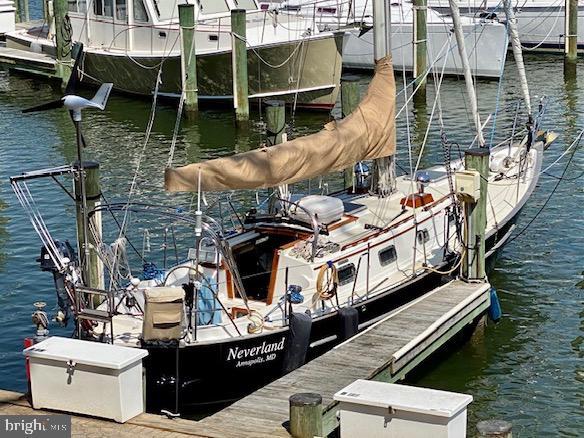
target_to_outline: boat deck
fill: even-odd
[[[205,437],[252,437],[289,436],[285,425],[289,416],[289,396],[301,392],[315,392],[322,395],[324,412],[323,421],[325,433],[330,433],[337,425],[335,404],[333,397],[336,392],[359,378],[395,382],[401,379],[416,366],[487,310],[490,304],[490,285],[486,283],[470,283],[454,280],[405,305],[359,334],[313,361],[268,385],[219,412],[200,421],[177,419],[172,420],[150,414],[143,414],[122,425],[101,420],[75,416],[73,420],[73,436],[110,436],[109,430],[116,432],[110,435],[127,436],[138,434],[145,436],[182,436],[187,435]],[[12,393],[0,393],[0,414],[29,414],[34,413],[25,400]]]

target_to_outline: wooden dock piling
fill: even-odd
[[[290,433],[295,438],[310,438],[322,436],[322,398],[319,394],[313,393],[297,393],[289,397],[290,413]]]
[[[576,77],[577,57],[578,29],[578,0],[565,0],[565,30],[564,41],[565,45],[564,50],[565,53],[564,58],[564,74],[566,78]]]
[[[233,83],[233,87],[234,107],[236,115],[236,125],[244,127],[248,125],[249,117],[249,103],[247,51],[246,30],[246,9],[232,9],[231,14],[232,55]]]
[[[197,115],[198,107],[197,69],[195,39],[195,8],[194,4],[186,4],[178,4],[181,41],[181,62],[182,90],[184,94],[184,109],[189,119]]]
[[[466,225],[464,235],[466,250],[462,265],[462,275],[466,280],[475,281],[484,281],[486,277],[485,258],[485,243],[486,213],[489,166],[489,159],[490,153],[488,148],[476,148],[465,151],[465,170],[477,170],[480,174],[480,198],[475,202],[464,202]]]
[[[427,67],[427,0],[413,0],[413,12],[414,16],[413,25],[413,40],[414,62],[413,75],[415,79],[414,84],[415,95],[414,100],[418,102],[426,102],[426,87],[427,77],[426,73]]]
[[[57,75],[62,81],[63,86],[65,86],[70,78],[72,69],[71,61],[72,39],[71,26],[68,14],[68,0],[54,0],[53,3],[55,21],[56,58],[56,69]]]
[[[266,106],[265,111],[267,138],[267,146],[273,146],[282,143],[286,120],[285,107],[285,102],[280,100],[271,100],[265,102]]]
[[[84,268],[83,273],[86,286],[93,288],[104,289],[104,274],[103,265],[96,251],[96,246],[102,235],[101,214],[96,212],[89,221],[88,226],[89,230],[87,238],[87,242],[89,246],[89,251],[85,251],[85,233],[84,226],[81,181],[76,177],[75,182],[76,215],[79,256]],[[85,189],[87,200],[86,204],[88,212],[92,211],[99,203],[101,194],[99,171],[99,164],[96,162],[84,162],[83,167],[85,178]],[[88,260],[85,259],[88,253]]]
[[[23,15],[22,20],[24,22],[29,22],[30,20],[29,1],[30,0],[20,0],[22,3],[22,11]]]

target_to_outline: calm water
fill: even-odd
[[[580,149],[551,202],[525,233],[505,249],[490,277],[502,301],[504,318],[444,357],[411,382],[419,385],[469,393],[476,399],[470,408],[470,425],[483,418],[498,417],[514,422],[516,436],[580,436],[584,431],[584,321],[583,290],[575,285],[581,281],[584,262],[583,177],[584,158]],[[35,332],[30,322],[33,301],[46,301],[51,311],[55,302],[51,276],[40,271],[35,260],[41,245],[11,191],[7,178],[22,171],[69,163],[75,158],[74,135],[68,115],[60,110],[28,115],[19,113],[25,107],[60,97],[59,91],[45,83],[0,71],[0,310],[0,388],[24,391],[25,383],[21,346],[23,338]],[[86,112],[85,131],[89,145],[87,155],[101,163],[102,188],[109,201],[125,202],[137,164],[141,161],[133,200],[189,208],[192,197],[171,195],[163,192],[163,170],[168,158],[176,112],[172,106],[158,106],[151,138],[140,161],[146,125],[150,114],[150,103],[113,95],[105,112]],[[563,84],[561,57],[529,57],[528,72],[533,95],[550,97],[545,126],[562,134],[547,154],[544,165],[555,160],[583,128],[584,92],[577,84]],[[249,133],[237,135],[229,110],[205,110],[196,122],[184,122],[179,132],[174,163],[178,165],[256,147],[261,137],[256,125],[261,115],[254,113],[254,126]],[[68,197],[53,184],[47,181],[30,184],[37,202],[55,238],[74,240],[74,209]],[[449,139],[466,145],[472,138],[471,124],[466,112],[462,81],[445,80],[441,90],[444,127]],[[406,117],[409,121],[412,148],[417,155],[434,99],[434,84],[429,83],[427,108],[410,108],[399,119],[399,165],[409,168]],[[145,228],[151,235],[149,258],[162,263],[163,228],[146,217],[132,217],[139,252]],[[542,175],[538,189],[525,209],[518,228],[524,226],[540,208],[557,182],[552,176]],[[514,63],[509,62],[500,96],[499,108],[513,107],[519,95]],[[296,114],[294,136],[316,131],[330,118],[327,114]],[[497,82],[481,82],[478,88],[483,115],[493,111],[497,103]],[[422,162],[423,166],[442,161],[438,125],[433,125]],[[513,110],[499,114],[493,140],[502,139],[511,132]],[[236,208],[243,209],[255,200],[252,193],[234,194]],[[326,178],[331,189],[339,185],[338,175]],[[567,158],[549,172],[560,176]],[[70,330],[51,327],[52,334],[68,334]],[[106,227],[105,233],[111,243],[113,230]],[[486,139],[492,138],[489,124]],[[369,79],[363,76],[363,87]]]

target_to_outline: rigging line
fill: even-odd
[[[580,179],[583,175],[584,177],[584,171],[577,175],[579,176],[567,178],[565,177],[559,177],[555,175],[547,173],[548,172],[543,173],[547,176],[551,177],[555,179],[566,181],[574,181]]]
[[[427,143],[428,138],[431,125],[434,115],[437,104],[437,96],[434,101],[429,121],[422,144],[414,172],[417,172],[420,164],[424,149]],[[436,91],[436,96],[440,95],[440,89],[443,82],[446,63],[445,61],[442,70],[440,80],[437,86]]]
[[[559,162],[570,150],[572,147],[576,146],[576,150],[579,147],[580,143],[580,141],[584,133],[584,130],[582,130],[577,137],[567,149],[553,162],[543,170],[539,173],[545,173],[549,171],[549,169]]]
[[[172,164],[176,147],[176,144],[180,127],[180,124],[182,116],[184,103],[185,99],[185,91],[183,90],[180,97],[175,123],[171,145],[169,153],[169,156],[166,167],[168,168],[172,167]]]
[[[575,155],[577,148],[574,148],[566,165],[561,175],[558,179],[553,189],[544,203],[541,207],[529,222],[525,226],[525,227],[514,236],[507,241],[507,245],[508,244],[520,237],[531,225],[538,217],[543,211],[555,193],[558,188],[560,184],[564,179],[566,173]],[[584,132],[582,130],[577,139],[578,145],[580,141]]]
[[[526,46],[522,44],[521,46],[523,50],[532,51],[536,50],[544,44],[550,36],[554,30],[557,23],[561,14],[558,13],[554,22],[550,29],[550,30],[540,43],[532,47],[526,47]],[[522,32],[525,32],[524,27],[523,25],[522,30]],[[541,21],[543,21],[548,18],[545,18]]]
[[[308,35],[303,35],[302,39],[296,46],[289,56],[285,60],[279,64],[271,64],[267,61],[261,56],[256,48],[250,43],[248,39],[232,31],[233,36],[246,44],[246,47],[249,47],[259,60],[268,66],[274,69],[278,69],[284,66],[289,62],[304,43]]]
[[[443,58],[441,55],[442,51],[449,45],[451,39],[451,35],[449,35],[448,39],[443,45],[438,55],[434,62],[429,66],[421,77],[421,78],[426,79],[431,72],[435,74],[434,66]],[[396,114],[395,118],[397,119],[403,110],[407,108],[407,106],[413,98],[415,94],[421,86],[422,81],[420,79],[420,82],[415,88],[410,96],[404,104]],[[396,94],[396,98],[401,94],[406,92],[407,88],[415,84],[415,80],[412,80],[410,83]],[[443,69],[446,63],[448,54],[452,49],[445,54]]]
[[[140,168],[141,162],[144,156],[150,137],[153,125],[155,119],[159,86],[161,82],[161,77],[163,65],[161,64],[158,72],[154,94],[151,109],[149,121],[147,127],[144,141],[141,152],[138,157],[138,160],[130,188],[127,201],[126,206],[130,205],[132,196],[135,189]],[[127,225],[129,210],[130,209],[126,208],[124,214],[118,238],[121,238],[125,231]],[[117,247],[114,255],[117,256]],[[110,278],[110,283],[114,279]]]
[[[124,232],[122,236],[122,237],[126,239],[131,247],[141,260],[142,262],[146,261],[142,254],[140,253],[130,240]],[[121,225],[118,219],[114,214],[112,210],[108,208],[108,211],[112,217],[118,228],[119,229],[121,229]],[[106,205],[109,204],[109,203],[103,193],[101,195]]]
[[[454,51],[455,47],[451,47],[444,55],[441,55],[442,51],[447,45],[446,42],[438,54],[435,61],[429,66],[425,73],[425,77],[429,74],[431,70],[443,57],[447,57],[450,53]],[[403,90],[398,91],[400,92],[396,92],[396,98],[405,91]],[[408,83],[408,87],[413,86],[415,82],[413,79],[412,81]],[[476,46],[473,46],[471,53],[472,53],[476,50]],[[480,34],[481,37],[485,30],[484,26]],[[453,59],[455,65],[458,69],[456,62],[456,57],[453,58]],[[465,39],[470,37],[471,33],[465,35]],[[449,32],[450,41],[452,36],[451,32]],[[461,89],[461,94],[464,98],[464,93]],[[463,101],[467,110],[466,101]],[[431,41],[430,37],[428,40]]]

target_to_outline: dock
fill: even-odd
[[[337,427],[336,403],[333,399],[334,394],[357,379],[369,379],[393,383],[401,380],[418,365],[487,311],[490,305],[490,286],[487,282],[467,283],[460,280],[453,280],[403,306],[360,333],[298,369],[264,387],[217,413],[198,421],[179,419],[168,419],[159,415],[143,414],[122,425],[102,420],[79,417],[73,417],[73,431],[79,430],[79,436],[91,436],[92,427],[103,436],[106,428],[113,428],[116,436],[127,436],[138,433],[150,436],[245,437],[290,436],[286,427],[289,416],[289,396],[304,392],[320,393],[323,400],[323,429],[325,437]],[[16,406],[22,415],[27,409],[29,414],[41,412],[31,410],[26,400],[12,393],[6,393],[0,400],[0,414],[10,413]],[[16,400],[6,401],[10,396]]]
[[[19,48],[8,48],[4,43],[0,45],[0,65],[12,70],[23,72],[31,75],[52,78],[57,76],[57,61],[54,56],[45,53],[41,53],[39,46],[39,51],[18,49]],[[44,25],[42,20],[34,20],[15,24],[17,30],[23,30]]]
[[[0,64],[14,70],[21,71],[34,75],[52,77],[56,76],[56,60],[52,57],[46,54],[33,52],[5,47],[0,47]]]

